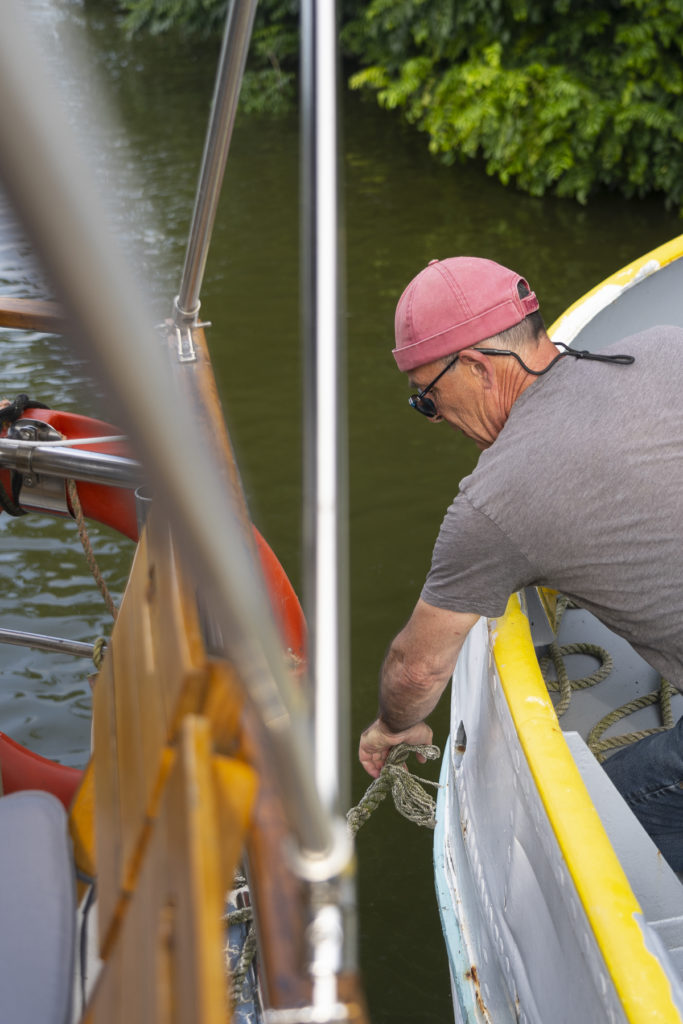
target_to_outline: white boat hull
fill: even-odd
[[[480,620],[467,638],[453,677],[451,738],[443,760],[435,839],[436,889],[449,958],[456,1021],[530,1022],[534,1024],[683,1021],[683,887],[610,782],[583,739],[582,712],[572,707],[563,721],[571,731],[563,735],[539,667],[522,597],[512,596],[505,616],[497,621]],[[680,284],[683,277],[683,235],[614,275],[573,306],[550,331],[554,339],[592,348],[647,325],[637,318],[659,313],[667,323],[681,323]],[[623,661],[586,701],[590,713],[605,702],[597,716],[631,697],[623,692],[626,684],[659,687],[658,675],[643,663],[633,670],[634,652],[622,640],[616,661]],[[567,614],[561,629],[576,633],[563,641],[585,639],[597,620],[580,611]],[[648,728],[660,722],[640,720],[635,728]]]

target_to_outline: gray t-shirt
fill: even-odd
[[[434,550],[431,569],[421,595],[428,604],[455,611],[494,616],[502,614],[511,593],[531,583],[555,588],[593,613],[681,690],[683,684],[683,328],[661,326],[630,337],[602,351],[631,353],[637,361],[628,367],[566,357],[526,389],[513,406],[505,426],[491,448],[483,452],[473,473],[460,483],[460,492],[446,513]]]

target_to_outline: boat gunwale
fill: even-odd
[[[570,344],[586,325],[600,312],[619,298],[624,291],[634,286],[640,281],[683,257],[683,233],[632,261],[613,273],[590,289],[567,308],[548,328],[548,334],[555,343]]]
[[[550,823],[610,974],[629,1021],[681,1020],[672,996],[671,983],[658,958],[648,947],[640,922],[642,910],[609,840],[564,737],[538,663],[527,618],[522,611],[519,595],[511,596],[504,616],[491,622],[493,654],[501,687],[509,708],[522,749]]]

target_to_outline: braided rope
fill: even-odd
[[[246,906],[229,910],[224,916],[223,920],[227,925],[228,929],[234,925],[249,924],[248,929],[240,951],[239,959],[234,970],[230,971],[230,957],[237,952],[237,947],[231,947],[229,940],[225,948],[225,960],[231,975],[231,1002],[233,1007],[248,1001],[248,997],[242,991],[247,974],[255,958],[257,951],[257,941],[252,908],[250,904]],[[238,870],[235,874],[233,881],[233,893],[240,889],[247,888],[247,881]]]
[[[107,647],[107,641],[105,637],[99,637],[94,641],[92,660],[98,672],[101,667]]]
[[[540,659],[539,663],[549,691],[560,692],[560,699],[556,707],[556,714],[560,717],[569,707],[573,691],[589,688],[600,682],[609,675],[613,667],[613,660],[609,652],[595,644],[579,643],[560,645],[556,641],[550,645],[550,656]],[[580,654],[592,656],[602,664],[592,674],[575,679],[569,678],[564,659],[572,654]],[[546,674],[551,662],[557,674],[557,681],[548,679]]]
[[[234,1006],[246,1001],[242,991],[247,974],[255,958],[257,950],[257,940],[256,933],[252,920],[241,950],[238,963],[231,976],[231,1001]],[[242,923],[252,919],[251,907],[243,910],[232,912],[228,915],[229,924],[234,923]],[[250,916],[242,916],[246,910]]]
[[[116,621],[118,611],[111,594],[103,578],[94,554],[88,533],[83,511],[74,479],[68,479],[67,484],[68,492],[74,514],[77,522],[78,532],[88,565],[95,581],[102,595],[106,605],[114,621]]]
[[[631,744],[644,737],[671,728],[674,723],[671,699],[676,690],[667,680],[662,679],[660,690],[636,698],[609,712],[592,728],[588,736],[587,745],[599,762],[604,761],[608,752]],[[548,691],[561,693],[555,709],[558,718],[564,714],[570,705],[573,692],[594,686],[608,676],[613,668],[613,660],[608,651],[597,645],[589,643],[558,644],[557,639],[550,645],[550,655],[538,660]],[[642,708],[659,703],[663,726],[628,733],[603,739],[603,735],[607,728]],[[577,679],[570,679],[563,659],[573,654],[581,654],[593,657],[601,663],[597,670],[591,674]],[[557,604],[556,629],[558,633],[562,617],[567,608],[577,607],[565,597],[559,597]],[[551,665],[555,668],[557,680],[548,679],[547,675]]]
[[[605,715],[593,728],[589,734],[587,744],[600,762],[604,761],[608,752],[626,746],[648,736],[670,729],[674,725],[671,698],[676,691],[668,680],[662,679],[661,689],[634,699]],[[618,736],[602,739],[603,733],[612,725],[639,709],[659,703],[663,726],[642,730],[638,730]]]
[[[396,808],[401,815],[421,826],[434,829],[436,824],[435,811],[435,800],[424,790],[422,783],[438,789],[439,784],[427,779],[418,779],[407,770],[406,763],[408,756],[412,753],[420,754],[430,761],[440,758],[440,749],[433,745],[413,745],[402,743],[392,748],[378,777],[370,785],[358,804],[347,812],[347,823],[351,833],[355,835],[390,792]]]

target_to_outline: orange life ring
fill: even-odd
[[[4,794],[25,790],[35,789],[44,790],[56,796],[68,810],[82,777],[82,770],[54,762],[24,747],[0,731],[0,769]]]
[[[138,539],[134,491],[124,488],[98,484],[78,482],[77,491],[85,516],[112,527],[132,540]],[[88,417],[56,410],[28,407],[20,418],[28,418],[47,423],[69,440],[83,438],[117,436],[122,432],[111,424]],[[124,456],[131,456],[125,442],[104,442],[100,444],[88,445],[85,450]],[[7,492],[11,493],[10,470],[1,470],[0,481]]]
[[[0,768],[4,792],[9,793],[24,789],[43,789],[56,795],[68,809],[83,774],[80,770],[59,764],[36,754],[0,732]],[[292,584],[277,557],[257,529],[253,526],[253,533],[273,612],[281,633],[284,645],[295,669],[306,662],[306,624],[302,608]],[[134,492],[124,488],[78,482],[77,490],[85,516],[115,529],[136,542],[138,535]],[[52,410],[27,408],[22,416],[48,423],[68,439],[114,436],[120,433],[117,428],[105,422],[76,414]],[[131,455],[123,442],[104,442],[97,445],[87,445],[88,450],[126,456]],[[10,470],[0,470],[0,481],[9,494],[11,489]]]
[[[300,602],[288,577],[277,557],[255,526],[252,526],[254,536],[274,615],[281,631],[285,648],[297,663],[303,663],[306,656],[306,622]]]
[[[305,657],[306,625],[299,600],[280,562],[258,530],[254,527],[254,536],[274,614],[282,633],[285,646],[297,660]],[[113,528],[136,542],[138,534],[134,494],[132,490],[107,485],[78,482],[77,490],[85,516]],[[115,436],[121,433],[119,429],[106,422],[72,413],[55,410],[27,408],[20,418],[32,418],[47,423],[68,439]],[[87,450],[123,456],[131,456],[125,442],[104,442],[87,446]],[[9,493],[10,487],[10,474],[8,470],[1,470],[0,480]]]

